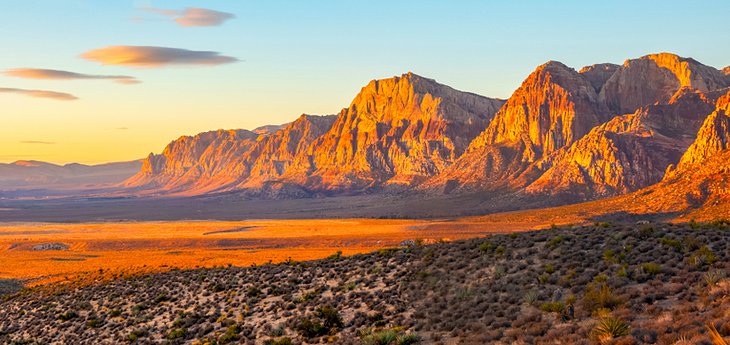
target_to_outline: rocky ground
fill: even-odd
[[[712,344],[707,325],[712,324],[723,338],[730,336],[730,282],[725,276],[730,267],[730,223],[721,221],[711,223],[663,224],[623,224],[597,223],[591,226],[571,226],[423,246],[417,240],[402,248],[385,249],[370,254],[345,257],[335,254],[328,259],[306,262],[289,262],[252,267],[226,267],[130,276],[88,284],[67,283],[40,287],[5,296],[0,303],[0,342],[14,344],[72,343],[76,344],[159,343],[182,344],[305,344],[320,343],[355,344],[585,344],[598,342],[616,344]]]

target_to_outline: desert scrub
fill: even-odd
[[[368,345],[409,345],[418,343],[422,340],[416,333],[400,334],[398,329],[390,329],[388,330],[380,330],[371,332],[361,335],[361,340],[363,344]]]
[[[77,312],[73,311],[67,311],[67,312],[60,314],[57,317],[58,320],[65,321],[69,321],[69,320],[77,318],[79,316]]]
[[[555,302],[545,302],[540,305],[540,309],[545,312],[554,313],[561,313],[565,310],[565,306],[562,302],[558,301],[553,301]]]
[[[556,247],[564,241],[565,239],[563,236],[559,235],[554,237],[547,243],[547,247],[551,249],[555,248]]]
[[[295,329],[298,332],[303,336],[307,338],[313,338],[336,333],[339,329],[343,327],[343,322],[341,317],[338,312],[334,308],[327,306],[318,307],[313,317],[303,318],[296,324]]]
[[[483,241],[478,247],[479,251],[484,252],[491,252],[496,246],[495,244],[490,241]]]
[[[619,297],[615,296],[613,292],[606,282],[593,282],[588,284],[585,291],[582,299],[582,303],[585,309],[592,312],[602,308],[613,309],[620,305],[622,301]]]
[[[642,271],[648,274],[653,276],[659,274],[662,270],[660,265],[656,263],[645,263],[641,265],[641,267]]]
[[[185,337],[186,333],[185,329],[179,328],[177,328],[168,333],[168,334],[166,338],[170,340],[173,340]]]
[[[270,339],[264,342],[264,345],[292,345],[293,343],[291,339],[287,337],[282,337],[284,338],[274,339]]]
[[[219,342],[222,344],[226,344],[231,343],[240,339],[241,338],[239,334],[241,330],[240,326],[236,324],[229,326],[224,334],[219,338]]]

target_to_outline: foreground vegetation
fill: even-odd
[[[25,290],[0,301],[0,342],[24,344],[59,342],[81,344],[117,343],[224,344],[228,343],[303,344],[328,342],[342,344],[485,344],[489,343],[564,344],[712,344],[730,336],[730,280],[725,276],[730,268],[730,223],[721,221],[707,224],[601,224],[568,227],[428,245],[416,240],[402,248],[385,249],[369,254],[344,257],[337,252],[328,259],[257,266],[176,271],[116,279],[86,286],[54,285]]]

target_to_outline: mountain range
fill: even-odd
[[[11,163],[0,163],[0,190],[51,189],[83,189],[96,188],[104,186],[110,187],[119,184],[141,169],[142,164],[141,160],[93,165],[88,165],[73,163],[61,165],[31,160],[21,160]]]
[[[117,194],[149,196],[185,196],[233,194],[246,198],[272,199],[372,194],[425,195],[480,193],[487,199],[496,195],[523,202],[523,206],[568,204],[630,194],[637,191],[660,191],[688,205],[724,202],[729,194],[726,184],[730,137],[730,66],[720,70],[674,54],[660,53],[627,60],[621,65],[602,63],[575,69],[553,60],[537,67],[506,101],[460,91],[413,73],[367,83],[348,106],[335,115],[302,115],[288,124],[264,126],[251,131],[242,129],[212,131],[175,139],[159,154],[151,153],[133,175],[116,186]]]

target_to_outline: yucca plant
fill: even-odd
[[[630,328],[628,324],[621,319],[617,317],[607,317],[600,320],[593,330],[592,334],[601,344],[615,338],[622,336],[628,335]]]
[[[713,323],[709,323],[705,326],[708,332],[713,343],[713,344],[718,345],[728,345],[727,341],[723,339],[721,335],[716,328]]]
[[[692,343],[687,335],[681,335],[677,337],[677,339],[671,344],[676,345],[691,345]]]
[[[704,274],[703,278],[708,287],[711,287],[717,285],[721,280],[725,278],[725,276],[724,272],[716,270],[712,270],[714,271],[709,271]]]

